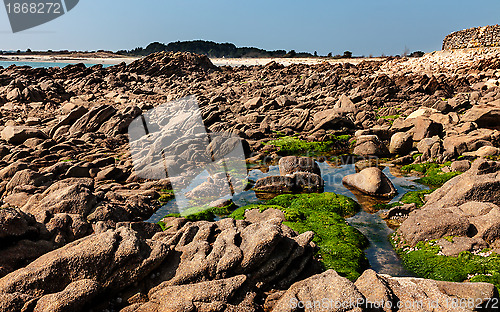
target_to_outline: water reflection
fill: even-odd
[[[392,199],[377,198],[363,194],[358,191],[346,188],[342,183],[342,178],[347,175],[356,173],[356,168],[354,164],[340,165],[334,161],[318,162],[325,184],[324,192],[331,192],[344,195],[354,199],[361,205],[362,209],[359,213],[352,217],[347,219],[348,223],[359,230],[368,238],[370,245],[365,251],[367,257],[370,263],[372,269],[381,274],[388,274],[394,276],[413,276],[403,266],[400,259],[393,249],[387,237],[393,232],[387,225],[385,221],[380,218],[374,206],[381,203],[388,203],[399,201],[404,194],[409,190],[420,190],[428,188],[413,181],[417,177],[405,176],[395,167],[386,166],[382,170],[394,185],[399,193]],[[248,174],[249,180],[256,181],[261,178],[272,175],[279,175],[279,169],[276,163],[268,166],[250,170]],[[248,190],[233,196],[233,201],[239,206],[257,203],[263,202],[255,196],[255,191]],[[152,218],[147,221],[156,222],[168,213],[175,212],[170,209],[176,205],[171,201],[158,210]]]

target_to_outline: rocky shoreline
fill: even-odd
[[[325,311],[442,311],[497,310],[500,279],[500,70],[496,48],[454,51],[452,57],[436,66],[444,56],[440,52],[409,60],[314,65],[294,64],[286,67],[273,62],[264,66],[216,67],[206,57],[185,53],[159,53],[130,63],[110,67],[75,65],[59,68],[8,67],[0,70],[0,311],[317,311],[320,300],[329,299]],[[131,122],[156,106],[195,94],[204,125],[209,133],[227,132],[240,138],[247,163],[279,160],[280,174],[255,181],[253,189],[276,198],[258,205],[237,208],[226,202],[191,215],[165,217],[159,224],[144,222],[172,197],[172,187],[182,179],[181,175],[147,180],[136,172],[127,134]],[[393,277],[370,271],[362,251],[366,246],[366,238],[343,219],[360,210],[356,202],[333,193],[322,193],[325,182],[313,158],[294,157],[303,153],[353,155],[360,173],[344,177],[343,183],[369,196],[390,199],[397,193],[389,179],[377,168],[385,163],[419,175],[430,191],[406,193],[400,202],[386,205],[382,214],[398,231],[390,238],[406,266],[422,278]],[[181,155],[180,162],[196,162],[194,147]],[[214,177],[190,194],[200,194],[218,182]],[[214,221],[214,215],[230,216]]]

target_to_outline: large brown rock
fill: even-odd
[[[256,181],[256,183],[253,189],[257,192],[272,193],[312,193],[321,192],[324,188],[324,182],[321,176],[313,173],[303,172],[295,172],[294,174],[285,176],[270,176],[262,178]]]
[[[333,270],[329,270],[325,272],[311,277],[296,283],[291,286],[276,304],[273,311],[331,311],[349,311],[361,306],[364,301],[364,297],[352,282],[341,276]],[[325,299],[329,303],[325,307],[321,306]],[[335,303],[340,303],[340,307],[336,307]]]
[[[91,210],[95,205],[97,201],[93,193],[93,181],[88,178],[70,178],[58,181],[46,189],[43,193],[33,195],[21,209],[25,212],[31,213],[41,220],[45,219],[45,213],[52,213],[50,214],[62,213],[79,214],[84,216],[88,215]]]
[[[415,126],[413,130],[413,140],[419,141],[425,138],[429,138],[442,133],[443,129],[442,124],[437,123],[430,119],[425,117],[420,116],[412,120]]]
[[[437,239],[447,236],[466,236],[470,227],[470,223],[467,218],[454,213],[449,209],[422,209],[411,212],[406,220],[401,225],[397,231],[397,233],[401,235],[405,242],[414,247],[418,242],[426,240]]]
[[[390,154],[386,146],[380,140],[377,135],[362,135],[356,138],[356,145],[353,151],[354,154],[362,156],[384,156]]]
[[[469,109],[462,118],[462,121],[467,122],[475,122],[479,127],[484,128],[489,128],[487,127],[495,128],[499,127],[498,121],[500,120],[500,98],[494,101],[486,104],[476,105]]]
[[[338,110],[334,109],[326,109],[328,110],[319,111],[313,115],[313,121],[314,131],[321,129],[339,129],[343,127],[351,128],[355,127],[352,121],[342,115]]]
[[[396,190],[393,184],[381,170],[377,167],[371,167],[369,168],[364,168],[361,172],[346,176],[342,180],[343,183],[360,191],[368,195],[384,197],[391,197],[396,194]]]
[[[0,294],[14,294],[18,300],[24,299],[18,293],[30,296],[34,298],[42,298],[41,307],[50,306],[61,306],[65,304],[75,304],[81,299],[94,295],[96,291],[90,292],[79,283],[88,283],[82,280],[92,280],[92,287],[102,287],[102,289],[121,289],[147,276],[153,269],[157,268],[169,253],[165,242],[141,238],[137,233],[128,227],[124,226],[98,234],[88,236],[42,256],[25,267],[11,273],[0,279]],[[43,296],[54,294],[44,300]],[[71,293],[75,298],[67,298]]]
[[[370,269],[364,271],[362,275],[356,280],[355,285],[357,288],[365,297],[366,302],[377,304],[380,310],[388,312],[392,312],[394,307],[397,303],[397,299],[391,289],[390,289],[388,281],[383,276],[379,275],[374,271]],[[369,304],[366,304],[365,307],[369,307]]]
[[[412,135],[408,133],[403,132],[399,132],[394,134],[391,138],[390,144],[389,147],[389,152],[392,154],[406,155],[407,154],[411,151],[413,144],[413,142]]]
[[[459,302],[475,302],[478,306],[491,300],[497,296],[494,284],[484,283],[459,283],[407,277],[392,277],[385,275],[377,275],[385,281],[397,300],[392,305],[392,311],[409,312],[444,311],[472,311],[475,309],[463,308],[456,308],[451,307],[451,301],[456,300]],[[490,304],[489,309],[493,306]],[[368,296],[369,294],[362,293]]]
[[[91,279],[83,279],[71,283],[63,290],[57,293],[49,294],[44,296],[38,300],[33,311],[36,312],[44,312],[83,311],[85,303],[89,302],[93,297],[97,295],[99,290],[99,284]]]
[[[111,117],[117,110],[111,106],[107,105],[101,105],[103,106],[96,107],[91,110],[78,119],[78,120],[70,126],[69,133],[72,135],[83,135],[84,133],[91,132],[98,130],[101,125]]]
[[[443,140],[443,146],[447,154],[452,157],[461,155],[466,152],[475,151],[481,147],[487,145],[492,145],[492,142],[495,141],[496,133],[494,130],[486,129],[479,129],[471,131],[465,134],[451,134]]]
[[[461,205],[469,201],[486,202],[494,203],[500,205],[500,174],[500,162],[488,161],[484,159],[478,159],[473,163],[471,168],[464,173],[451,179],[429,196],[424,208],[428,207],[435,209]]]
[[[40,130],[33,128],[26,127],[20,126],[7,126],[2,130],[1,135],[2,139],[6,140],[7,142],[15,145],[24,143],[27,139],[31,138],[35,138],[46,139],[47,135]]]
[[[168,286],[156,288],[148,294],[150,301],[137,307],[126,311],[220,311],[230,307],[228,303],[241,287],[246,280],[246,275],[240,275],[230,278],[184,285]],[[237,309],[233,305],[232,309]]]
[[[316,174],[321,175],[320,169],[318,165],[314,159],[307,157],[287,156],[280,159],[279,162],[280,175],[284,176],[285,175],[290,175],[296,172],[307,172]]]

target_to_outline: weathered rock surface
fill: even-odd
[[[356,145],[353,152],[358,155],[363,156],[385,156],[389,154],[387,147],[379,140],[378,136],[374,135],[363,135],[356,138]]]
[[[500,205],[500,194],[498,191],[500,188],[500,163],[483,159],[479,159],[474,161],[471,168],[464,173],[458,176],[453,178],[447,182],[440,188],[435,191],[429,196],[424,208],[430,208],[437,209],[460,205],[470,201],[485,202],[490,202]]]
[[[324,182],[321,176],[313,173],[303,172],[297,172],[293,174],[285,176],[270,176],[259,179],[253,188],[256,192],[275,193],[279,194],[282,193],[310,193],[321,192],[324,187]]]
[[[391,137],[391,140],[389,148],[389,152],[392,154],[406,155],[407,154],[411,151],[413,144],[413,140],[411,134],[402,132],[398,132]]]

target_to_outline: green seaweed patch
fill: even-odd
[[[416,180],[416,182],[432,187],[436,188],[441,186],[449,180],[456,176],[461,174],[461,172],[443,172],[442,168],[451,164],[451,161],[443,164],[432,163],[412,164],[401,167],[401,171],[406,172],[410,172],[415,171],[420,173],[424,175],[423,177]]]
[[[230,214],[236,207],[235,203],[231,203],[231,204],[221,207],[198,206],[191,207],[182,212],[180,215],[181,216],[191,221],[203,221],[201,220],[209,221],[213,221],[216,216],[226,216]]]
[[[257,209],[261,212],[265,211],[265,210],[273,208],[276,209],[283,210],[283,207],[275,205],[257,204],[252,204],[246,206],[240,207],[233,211],[228,217],[237,220],[244,220],[245,218],[245,212],[248,210]]]
[[[406,165],[401,167],[401,171],[409,173],[413,171],[415,171],[424,174],[429,170],[434,169],[440,168],[440,164],[434,163],[422,163],[418,164],[412,164]]]
[[[422,190],[418,191],[412,191],[405,193],[402,197],[400,201],[403,204],[408,204],[415,203],[417,207],[418,208],[422,207],[425,203],[425,195],[429,194],[433,192],[433,190]]]
[[[346,149],[349,145],[350,135],[343,135],[337,136],[331,135],[328,141],[320,142],[310,142],[291,136],[287,136],[279,138],[278,139],[269,141],[264,145],[272,145],[278,147],[279,149],[278,153],[282,155],[290,155],[308,151],[311,152],[329,152],[335,149]]]
[[[319,248],[316,256],[321,262],[325,269],[333,269],[341,275],[355,281],[369,265],[365,255],[362,250],[368,246],[368,241],[364,235],[356,229],[348,224],[342,216],[350,216],[359,210],[359,205],[353,200],[345,196],[332,193],[324,193],[320,194],[312,194],[280,195],[262,205],[251,205],[239,208],[229,216],[236,219],[244,219],[244,212],[249,209],[258,209],[262,211],[272,208],[282,210],[287,220],[283,223],[299,233],[303,233],[307,231],[312,231],[316,234],[313,240]]]
[[[361,209],[358,203],[349,197],[329,192],[324,193],[316,194],[317,193],[309,194],[286,194],[278,196],[268,201],[268,204],[294,208],[298,210],[312,210],[334,212],[341,216],[346,217],[352,216]]]
[[[478,282],[486,282],[494,284],[500,290],[500,255],[487,249],[472,253],[468,251],[461,252],[458,256],[446,256],[441,253],[441,247],[436,243],[437,239],[424,242],[419,242],[416,246],[412,248],[404,243],[396,233],[391,236],[391,242],[402,259],[405,267],[421,277],[431,279],[446,281],[461,282],[465,281]],[[448,241],[451,238],[447,237]]]
[[[416,180],[419,183],[427,185],[431,187],[439,187],[441,186],[449,180],[461,174],[461,172],[446,172],[448,173],[440,172],[442,173],[429,174],[429,175]]]
[[[160,197],[158,199],[159,202],[163,204],[175,198],[174,191],[172,190],[163,189],[158,193],[160,193]]]

